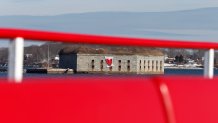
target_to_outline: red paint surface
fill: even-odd
[[[133,78],[129,77],[125,78],[116,77],[112,78],[96,78],[91,77],[87,78],[79,78],[69,79],[65,78],[47,79],[27,79],[21,84],[6,83],[6,80],[1,80],[0,87],[0,122],[5,123],[46,123],[50,122],[55,123],[125,123],[164,123],[167,121],[165,112],[155,84],[154,84],[158,79],[142,78]],[[218,115],[218,78],[211,80],[204,79],[200,77],[160,77],[159,79],[167,84],[172,98],[172,102],[175,110],[175,114],[177,123],[214,123],[218,122],[217,113]]]
[[[97,79],[90,77],[92,78],[68,79],[31,79],[26,80],[21,84],[0,83],[0,122],[3,123],[143,123],[147,122],[158,123],[164,123],[164,116],[157,92],[152,82],[148,79],[138,79],[137,83],[135,78],[129,79],[119,78]]]
[[[104,36],[92,35],[84,34],[68,33],[52,32],[46,31],[28,30],[16,29],[0,28],[0,38],[13,39],[16,37],[22,37],[27,40],[48,41],[72,43],[82,43],[95,44],[112,45],[131,46],[152,47],[157,47],[178,48],[187,48],[204,49],[208,49],[212,48],[214,49],[218,49],[218,43],[213,42],[205,42],[201,41],[195,42],[191,41],[173,40],[154,39],[142,38],[130,38],[122,37]]]
[[[211,80],[204,79],[195,77],[191,78],[184,77],[182,78],[170,77],[172,78],[164,78],[163,81],[167,83],[170,90],[171,95],[173,104],[174,104],[175,115],[177,120],[177,123],[217,123],[218,121],[218,78],[216,77],[215,79]]]

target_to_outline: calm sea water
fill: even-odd
[[[138,75],[134,74],[128,75],[124,74],[120,75],[99,74],[70,74],[72,75],[68,74],[69,75],[65,74],[24,74],[24,77],[72,77],[70,76],[75,77],[87,77],[87,76],[91,77],[94,76],[92,77],[101,76],[123,76],[121,77],[130,76],[146,76],[144,75]],[[203,75],[203,69],[165,69],[165,74],[163,75],[199,75],[199,76]],[[0,77],[2,78],[7,76],[7,73],[0,73]],[[218,75],[218,69],[215,69],[214,72],[215,75]],[[152,76],[150,75],[145,75],[148,76]]]

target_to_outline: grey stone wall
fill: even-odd
[[[78,54],[77,65],[77,71],[83,71],[96,72],[136,72],[137,68],[136,61],[137,63],[137,56],[135,55],[121,55],[103,54]],[[107,64],[105,60],[105,57],[113,57],[113,64],[112,68],[107,67]],[[128,60],[130,61],[129,66],[129,71],[128,70]],[[101,62],[103,62],[103,68],[101,68]],[[92,60],[94,60],[94,68],[93,70],[93,65]],[[120,65],[120,69],[119,67]]]
[[[59,66],[62,68],[70,68],[75,70],[78,72],[97,72],[102,73],[106,72],[117,73],[128,73],[147,74],[163,74],[164,72],[164,56],[151,56],[131,55],[122,55],[104,54],[74,54],[70,55],[61,55],[60,58],[60,62]],[[107,64],[105,60],[105,57],[113,57],[113,65],[111,68],[106,66],[108,65]]]
[[[159,74],[157,73],[164,73],[164,56],[137,56],[137,65],[138,65],[137,69],[137,73],[143,73],[141,74],[146,73],[155,74],[155,73]]]

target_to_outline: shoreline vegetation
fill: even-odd
[[[36,74],[34,73],[38,74],[36,73],[41,74],[66,74],[64,73],[69,74],[73,74],[73,70],[69,70],[69,72],[65,72],[67,71],[63,69],[57,70],[59,69],[55,69],[47,70],[50,72],[47,72],[46,68],[44,69],[39,69],[38,72],[34,72],[30,70],[32,69],[24,69],[24,73],[28,73],[29,74],[33,73]],[[203,70],[203,68],[199,67],[177,67],[174,66],[170,67],[165,67],[164,70],[172,70],[170,69],[175,70]],[[7,69],[3,68],[0,68],[0,73],[7,73]],[[79,73],[82,74],[94,74],[92,73]],[[26,72],[29,70],[31,72]],[[214,68],[214,69],[218,69],[218,68]],[[126,73],[121,73],[124,74]],[[128,74],[127,72],[126,74]]]

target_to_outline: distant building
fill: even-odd
[[[174,63],[175,59],[176,58],[173,58],[165,57],[165,63],[169,63],[170,64]]]
[[[50,66],[53,68],[58,68],[59,66],[59,56],[58,55],[56,56],[50,60]]]
[[[24,56],[24,60],[28,60],[28,59],[33,57],[33,55],[31,54],[25,54]]]
[[[57,56],[59,55],[55,56],[54,60],[59,61],[59,56]]]
[[[163,74],[164,72],[164,56],[162,55],[157,55],[138,53],[139,54],[127,53],[123,52],[115,53],[106,52],[102,49],[82,50],[79,49],[71,51],[64,49],[60,52],[59,56],[60,58],[59,63],[59,67],[62,68],[68,68],[73,69],[77,72],[98,73],[127,73],[148,74]]]

